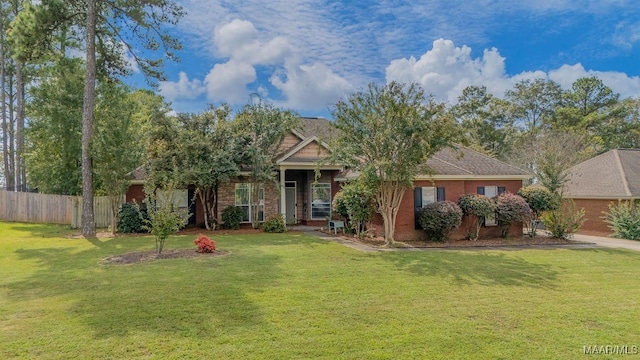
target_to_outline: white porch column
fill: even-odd
[[[280,168],[280,212],[286,223],[286,200],[285,181],[285,173],[286,169]]]

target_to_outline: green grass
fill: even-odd
[[[98,261],[110,255],[154,248],[152,237],[123,237],[93,241],[66,238],[71,231],[51,225],[0,223],[0,358],[88,358],[353,359],[526,359],[583,359],[583,345],[617,345],[640,346],[640,253],[608,249],[574,250],[472,251],[436,251],[366,253],[297,233],[215,236],[219,248],[231,251],[229,256],[214,258],[179,259],[120,266],[101,266]],[[194,235],[168,238],[166,248],[193,247]]]

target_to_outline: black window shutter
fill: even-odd
[[[418,187],[414,188],[414,217],[415,229],[421,229],[419,222],[419,217],[422,206],[422,189],[421,187]]]
[[[505,192],[507,190],[505,189],[507,188],[503,187],[498,186],[497,189],[497,194],[499,195]]]
[[[483,195],[485,194],[485,190],[484,186],[479,186],[481,187],[477,187],[477,194]]]
[[[437,187],[437,200],[438,202],[443,201],[445,201],[445,188],[443,187]]]

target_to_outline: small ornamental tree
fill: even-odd
[[[640,203],[634,203],[629,201],[625,202],[620,201],[616,204],[609,204],[609,211],[605,213],[604,219],[609,225],[607,226],[613,230],[616,237],[632,240],[640,240]]]
[[[463,213],[459,206],[455,203],[450,201],[442,201],[440,202],[432,203],[425,206],[420,213],[419,220],[420,225],[425,231],[431,240],[438,241],[444,241],[448,240],[450,235],[453,230],[461,225]]]
[[[556,209],[559,207],[559,198],[546,188],[539,186],[530,186],[521,189],[518,191],[518,195],[524,198],[531,209],[532,213],[530,236],[535,236],[537,231],[537,224],[540,220],[543,212]]]
[[[543,218],[544,225],[551,234],[552,237],[556,238],[567,239],[580,228],[584,221],[585,209],[576,210],[575,202],[571,199],[562,201],[562,203],[558,208],[548,212]]]
[[[477,240],[478,238],[481,225],[481,219],[494,213],[496,208],[495,202],[491,199],[479,194],[465,194],[460,197],[458,201],[458,205],[462,210],[464,215],[470,217],[473,221],[470,227],[474,230],[467,233],[470,240]]]
[[[339,199],[334,202],[334,208],[337,208],[338,213],[343,216],[342,211],[346,212],[346,218],[350,226],[354,231],[357,237],[360,237],[366,223],[371,219],[374,208],[374,199],[373,192],[362,181],[356,181],[344,185],[335,198]]]
[[[502,235],[504,238],[508,237],[511,224],[528,221],[532,218],[532,213],[531,209],[525,200],[525,199],[518,195],[506,192],[499,195],[496,199],[496,219],[498,224],[501,228]]]
[[[145,219],[145,224],[143,228],[151,233],[155,239],[157,255],[161,255],[166,239],[171,235],[176,233],[188,223],[189,213],[182,213],[175,208],[171,200],[173,197],[173,186],[170,185],[165,188],[165,193],[169,195],[165,197],[165,201],[158,201],[156,194],[156,190],[149,186],[145,186],[145,203],[147,206],[148,219]]]

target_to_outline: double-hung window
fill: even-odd
[[[429,187],[418,187],[414,188],[414,219],[415,229],[421,229],[419,222],[419,216],[422,208],[429,204],[445,200],[445,187],[435,187],[431,186]]]
[[[483,186],[477,188],[477,193],[485,196],[489,198],[493,198],[505,192],[505,187],[497,186]],[[484,226],[497,226],[495,214],[488,215],[484,219]]]
[[[235,206],[240,207],[243,212],[242,222],[252,222],[253,218],[253,211],[251,211],[253,205],[252,196],[252,184],[248,183],[237,183],[235,186]],[[258,221],[260,222],[264,221],[264,185],[260,183],[258,190],[258,200],[257,204],[258,208]]]
[[[321,219],[323,220],[331,216],[331,183],[316,183],[311,185],[311,219]]]

